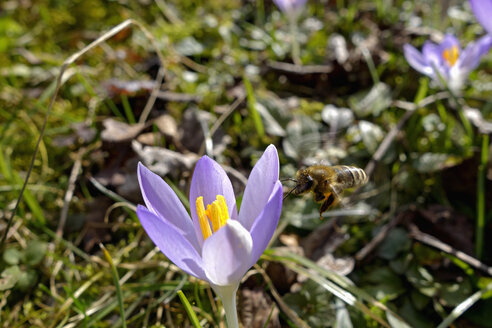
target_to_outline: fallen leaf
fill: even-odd
[[[260,328],[265,327],[277,328],[281,327],[279,320],[279,309],[266,292],[264,288],[257,288],[259,287],[253,289],[241,288],[239,298],[239,316],[244,327]],[[268,321],[267,325],[264,324]]]
[[[168,114],[164,114],[157,117],[154,121],[154,123],[162,134],[166,137],[174,138],[178,138],[178,126],[175,119],[170,115]]]
[[[105,89],[109,96],[122,95],[128,95],[135,94],[139,92],[149,92],[153,90],[156,81],[147,81],[143,80],[141,81],[137,80],[127,81],[123,81],[115,79],[111,79],[102,83],[103,88]]]
[[[112,118],[108,118],[103,121],[104,129],[101,134],[101,138],[105,141],[110,142],[128,142],[132,140],[145,128],[145,124],[132,124],[132,125],[122,122],[116,120]]]
[[[139,142],[134,140],[132,143],[132,148],[140,158],[144,165],[152,171],[162,176],[164,176],[171,172],[178,172],[184,170],[191,170],[199,158],[198,155],[191,153],[183,154],[162,147],[144,146]]]

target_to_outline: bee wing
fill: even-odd
[[[341,195],[343,191],[343,187],[342,189],[340,186],[332,184],[330,187],[331,187],[332,192],[337,199],[341,199]]]

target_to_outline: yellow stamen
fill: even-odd
[[[199,220],[199,222],[204,240],[205,240],[212,235],[212,230],[211,232],[210,226],[206,213],[203,201],[203,197],[201,196],[196,199],[196,207],[197,213]]]
[[[222,195],[217,195],[217,199],[210,204],[207,205],[207,209],[205,210],[202,196],[198,197],[196,201],[197,214],[198,214],[200,225],[205,241],[212,233],[209,222],[212,224],[213,233],[215,232],[225,225],[227,220],[229,219],[229,215],[227,205],[225,199]]]
[[[442,54],[444,60],[451,66],[453,66],[456,62],[458,60],[459,54],[459,50],[458,46],[455,45],[450,48],[445,49]]]
[[[222,218],[221,214],[221,210],[219,206],[217,201],[214,201],[210,206],[209,204],[210,210],[210,217],[214,230],[214,232],[218,230],[221,226],[222,228],[222,222],[221,218]]]
[[[222,225],[225,225],[227,220],[229,219],[229,214],[227,204],[225,200],[225,197],[221,195],[217,195],[217,200],[221,209],[222,214],[221,218],[222,222]]]

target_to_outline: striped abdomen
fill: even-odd
[[[361,186],[368,182],[368,178],[366,174],[363,169],[357,167],[351,166],[339,165],[332,167],[336,174],[336,182],[338,186],[344,189],[349,188]]]

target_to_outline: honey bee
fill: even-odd
[[[357,167],[344,165],[330,166],[318,164],[298,170],[296,174],[296,179],[289,179],[296,182],[295,187],[289,191],[285,198],[290,194],[299,195],[310,191],[313,192],[315,201],[321,203],[320,212],[320,219],[322,219],[322,214],[329,208],[336,205],[340,202],[340,196],[344,189],[355,187],[360,187],[368,182],[368,178],[364,170]]]

